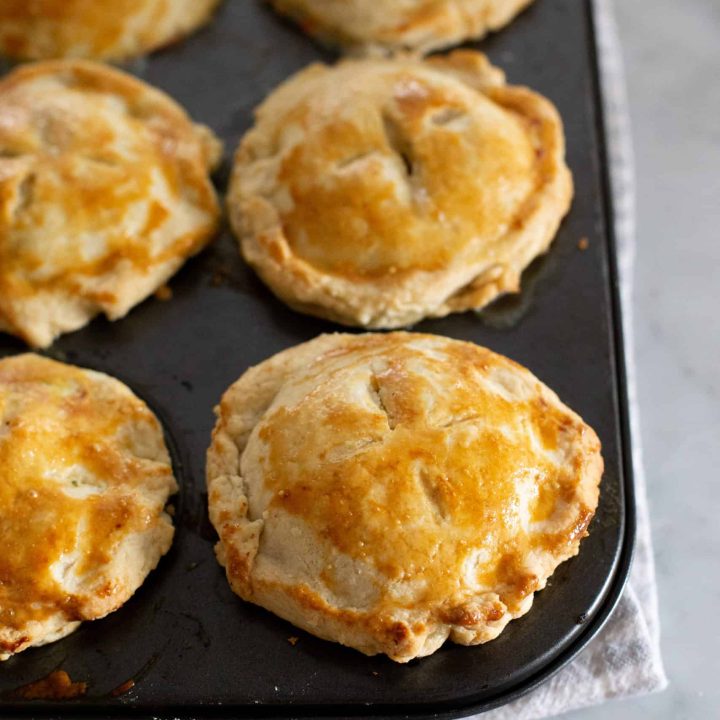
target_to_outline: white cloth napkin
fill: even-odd
[[[505,706],[482,715],[482,720],[538,720],[613,699],[659,691],[667,685],[660,652],[656,580],[652,550],[636,391],[632,307],[634,258],[635,254],[635,215],[633,157],[622,60],[611,0],[594,0],[594,4],[615,218],[615,230],[618,245],[631,429],[633,441],[633,457],[637,510],[637,537],[634,561],[628,585],[616,610],[601,633],[575,660],[547,682],[528,695]]]

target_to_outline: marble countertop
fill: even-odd
[[[625,60],[636,157],[638,204],[638,249],[635,292],[636,344],[642,428],[659,584],[663,655],[671,686],[664,692],[650,697],[615,702],[564,716],[568,720],[707,720],[720,717],[720,685],[717,654],[720,643],[720,403],[720,324],[716,318],[720,303],[720,2],[716,0],[656,0],[652,3],[615,1]]]

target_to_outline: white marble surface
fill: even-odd
[[[640,406],[659,583],[663,654],[671,685],[665,692],[649,697],[615,702],[564,716],[568,720],[713,720],[720,717],[720,403],[720,95],[720,0],[655,0],[651,3],[616,0],[616,9],[625,58],[635,146],[638,189],[638,249],[635,298],[636,336]]]

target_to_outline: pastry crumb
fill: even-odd
[[[133,679],[129,679],[110,692],[113,697],[117,697],[127,692],[132,689],[135,685],[135,681]]]
[[[577,246],[579,250],[584,251],[588,249],[589,247],[589,241],[587,237],[582,237],[578,242]]]
[[[166,301],[170,300],[173,296],[173,292],[171,288],[167,285],[163,285],[157,289],[154,294],[157,299],[161,301]]]
[[[18,688],[12,693],[12,697],[28,700],[63,700],[76,698],[85,694],[87,689],[87,682],[73,682],[67,672],[59,670],[52,672],[46,677]]]
[[[299,639],[299,638],[295,636],[292,636],[287,639],[289,643],[293,646],[294,646],[298,643]]]

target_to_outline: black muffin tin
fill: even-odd
[[[569,163],[577,185],[574,203],[549,253],[524,273],[522,294],[500,300],[481,314],[470,313],[424,322],[415,329],[480,343],[527,366],[596,429],[602,441],[606,467],[599,508],[578,556],[559,567],[527,616],[510,624],[496,641],[472,649],[448,644],[431,657],[402,665],[319,640],[233,595],[213,554],[214,533],[207,519],[203,461],[214,420],[212,409],[224,391],[243,371],[278,351],[339,328],[331,323],[297,314],[275,299],[244,264],[226,227],[204,253],[188,262],[172,282],[172,300],[149,299],[116,324],[97,320],[84,330],[62,337],[46,354],[119,377],[147,401],[164,422],[181,489],[176,501],[177,534],[172,549],[126,606],[102,620],[86,624],[63,641],[24,652],[0,665],[0,717],[136,716],[181,718],[259,716],[462,716],[500,705],[538,685],[574,657],[599,630],[618,600],[628,571],[634,535],[634,508],[617,273],[590,0],[539,0],[508,27],[478,44],[515,84],[526,84],[554,100],[565,122]],[[127,68],[169,93],[225,141],[225,162],[217,177],[218,192],[224,196],[232,151],[252,122],[252,109],[279,83],[310,62],[335,58],[255,0],[225,0],[211,25],[188,39]],[[58,668],[89,685],[84,697],[60,703],[14,700],[11,691]],[[0,334],[0,356],[23,352],[21,342]],[[135,686],[120,695],[112,692],[132,678]]]

